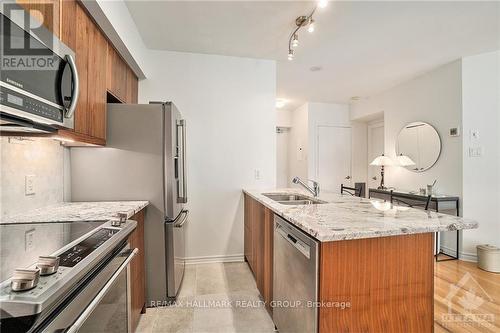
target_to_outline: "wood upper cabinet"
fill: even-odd
[[[16,0],[22,7],[40,20],[75,52],[75,60],[79,75],[79,81],[80,85],[78,102],[76,107],[73,130],[59,130],[56,135],[60,137],[73,140],[75,142],[66,145],[77,145],[83,144],[106,145],[106,112],[107,94],[109,93],[123,103],[137,103],[138,93],[138,78],[114,48],[80,2],[76,0]]]
[[[129,68],[110,43],[109,43],[107,47],[107,58],[106,87],[109,93],[121,101],[126,103],[127,97],[127,76]]]
[[[101,145],[105,145],[106,133],[106,69],[107,41],[103,34],[81,5],[76,0],[64,0],[62,4],[61,20],[62,24],[61,38],[64,43],[74,50],[79,77],[80,86],[78,103],[75,112],[75,118],[74,135],[65,131],[64,136],[69,136],[77,141],[82,141],[81,138],[85,138],[85,142]]]
[[[137,104],[138,102],[138,78],[130,68],[127,68],[127,88],[126,99],[126,103],[133,104]]]
[[[39,20],[44,26],[55,34],[59,37],[61,32],[60,12],[61,0],[16,0],[16,3],[20,5],[23,9],[29,12],[31,16]]]

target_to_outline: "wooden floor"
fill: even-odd
[[[450,332],[500,332],[500,274],[490,273],[477,268],[476,263],[455,260],[435,263],[434,300],[434,307],[435,333]]]

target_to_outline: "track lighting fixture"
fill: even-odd
[[[306,16],[307,15],[300,16],[296,18],[295,23],[297,27],[293,30],[289,38],[288,49],[288,59],[293,61],[295,52],[294,48],[298,47],[299,43],[298,32],[303,27],[307,27],[307,31],[311,33],[315,30],[313,15],[318,7],[323,8],[327,7],[328,1],[326,0],[319,0],[316,5],[310,14]]]
[[[314,32],[315,27],[314,26],[314,21],[311,19],[309,24],[308,25],[307,31],[310,33]]]

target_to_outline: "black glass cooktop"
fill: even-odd
[[[39,256],[44,255],[49,255],[102,225],[106,221],[87,221],[83,222],[70,222],[36,223],[0,224],[0,282],[8,279],[16,268],[25,268],[35,263]]]

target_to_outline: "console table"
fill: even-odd
[[[447,210],[451,207],[455,212],[458,217],[459,215],[459,196],[437,195],[432,195],[429,208],[438,212],[443,206]],[[392,189],[392,193],[397,195],[398,197],[408,199],[409,202],[427,202],[427,196],[419,193]],[[380,189],[370,188],[368,194],[368,198],[376,198],[388,201],[391,201],[391,189]],[[451,256],[440,251],[438,251],[439,246],[437,236],[435,241],[436,245],[436,261],[454,260],[459,258],[459,232],[457,229],[457,247],[456,256]],[[439,254],[443,254],[451,258],[447,259],[438,260]]]

